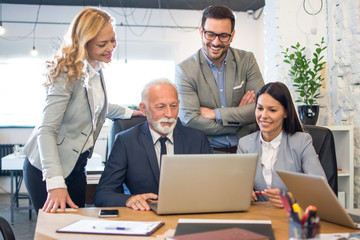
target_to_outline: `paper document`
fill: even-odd
[[[101,234],[126,235],[137,235],[146,236],[150,235],[163,225],[165,223],[158,221],[153,222],[137,221],[121,221],[101,220],[97,220],[86,219],[80,220],[73,223],[57,230],[56,232],[61,233],[78,233]]]

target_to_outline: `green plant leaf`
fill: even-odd
[[[284,58],[283,62],[290,65],[288,74],[293,80],[293,84],[292,86],[296,88],[294,92],[298,93],[298,98],[295,102],[301,102],[307,105],[312,105],[317,103],[315,99],[319,98],[320,94],[319,88],[322,86],[320,82],[324,80],[321,75],[321,71],[323,70],[326,63],[323,59],[324,59],[323,51],[327,48],[323,36],[321,42],[315,44],[316,48],[314,52],[311,54],[312,58],[306,58],[305,51],[306,47],[301,45],[298,41],[296,45],[291,45],[290,48],[286,48],[286,52],[282,52]]]

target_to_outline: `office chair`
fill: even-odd
[[[146,121],[146,117],[140,116],[135,116],[128,119],[113,119],[111,124],[110,127],[110,131],[109,136],[107,142],[106,156],[105,163],[106,165],[107,160],[112,148],[115,141],[115,138],[116,134],[120,132],[128,129],[144,121]],[[93,204],[93,197],[97,185],[98,184],[90,186],[88,184],[87,189],[86,204]],[[126,186],[124,185],[125,190],[127,193],[129,192]]]
[[[338,191],[338,173],[336,157],[334,137],[330,129],[313,125],[304,125],[304,130],[311,135],[313,141],[313,145],[318,156],[321,164],[323,168],[329,184],[337,197]]]
[[[135,116],[128,119],[113,119],[110,130],[110,135],[109,133],[107,152],[106,154],[107,158],[110,153],[114,143],[116,134],[120,132],[128,129],[142,122],[146,121],[146,117],[140,116]]]
[[[10,225],[7,221],[7,220],[0,216],[0,230],[2,234],[4,240],[15,240],[15,237],[12,229]]]
[[[106,153],[106,157],[108,158],[114,143],[116,134],[120,132],[128,129],[142,122],[146,121],[146,117],[142,116],[134,116],[129,119],[113,119],[111,126],[110,134],[108,140],[108,145]],[[126,193],[130,194],[130,192],[125,184],[123,184],[124,189],[124,193]]]

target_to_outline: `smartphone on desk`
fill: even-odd
[[[102,209],[100,210],[99,211],[99,217],[118,217],[119,215],[119,213],[117,209]]]

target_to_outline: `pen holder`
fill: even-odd
[[[293,220],[294,219],[290,218],[289,223],[289,239],[319,239],[320,227],[320,226],[318,223],[305,226],[298,222]]]

